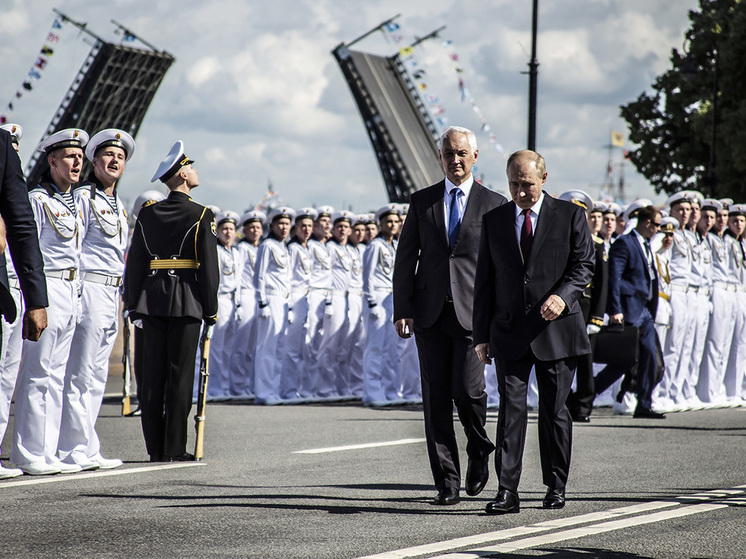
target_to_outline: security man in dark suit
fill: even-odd
[[[474,294],[474,340],[479,358],[486,364],[495,359],[500,398],[495,459],[499,488],[496,499],[485,507],[488,514],[516,513],[520,510],[518,491],[527,423],[527,387],[531,369],[535,366],[539,392],[539,441],[543,480],[548,489],[543,504],[544,508],[556,509],[564,506],[572,443],[572,421],[566,404],[578,357],[591,351],[578,300],[593,276],[594,252],[585,212],[578,205],[552,198],[542,190],[547,177],[544,159],[532,150],[515,152],[508,160],[507,173],[512,201],[486,214],[483,221]]]
[[[444,132],[439,142],[440,158],[446,177],[443,181],[412,194],[408,214],[399,240],[393,278],[394,320],[398,335],[408,339],[414,332],[419,355],[426,438],[431,468],[438,494],[432,504],[447,505],[459,503],[461,478],[458,451],[452,416],[454,402],[467,437],[467,452],[469,459],[466,478],[466,493],[473,496],[480,493],[486,484],[489,474],[488,456],[495,449],[485,430],[487,397],[485,392],[484,367],[474,355],[471,331],[474,277],[482,214],[506,202],[504,197],[487,189],[474,181],[470,171],[479,154],[474,133],[466,128],[452,127]]]
[[[141,421],[147,450],[151,461],[180,461],[195,459],[186,451],[188,418],[191,405],[197,347],[203,320],[209,332],[216,321],[219,276],[216,229],[213,212],[189,198],[189,192],[200,184],[191,159],[184,154],[183,143],[179,140],[161,163],[152,180],[162,180],[171,192],[166,200],[143,207],[138,216],[125,272],[124,302],[133,320],[142,319],[144,346],[144,359],[149,365],[143,380]]]

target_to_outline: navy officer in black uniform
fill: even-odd
[[[219,278],[216,231],[213,212],[189,198],[190,191],[199,185],[198,175],[184,151],[182,141],[177,141],[160,165],[151,182],[160,180],[168,186],[170,193],[166,200],[142,207],[138,216],[125,272],[124,302],[133,320],[142,319],[144,344],[144,360],[150,365],[143,379],[141,420],[147,450],[151,461],[181,461],[195,458],[186,452],[188,417],[190,413],[196,354],[203,320],[209,332],[216,320],[218,300],[217,293]]]

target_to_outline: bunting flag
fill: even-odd
[[[613,146],[620,147],[624,147],[624,137],[622,133],[612,130],[611,133],[611,145]]]
[[[54,54],[54,49],[52,45],[56,45],[60,41],[60,36],[57,31],[62,29],[62,22],[59,18],[55,18],[45,40],[45,41],[38,54],[33,65],[30,69],[26,77],[14,94],[13,99],[21,99],[24,92],[32,91],[34,87],[34,82],[42,78],[42,73],[46,68],[49,62],[49,58]],[[0,114],[0,125],[9,122],[9,116],[6,114]],[[9,101],[6,106],[8,112],[14,111],[14,101]]]
[[[462,66],[458,64],[461,60],[460,55],[455,52],[452,40],[444,40],[441,45],[446,49],[449,59],[454,63],[453,68],[457,76],[458,82],[458,88],[462,102],[470,102],[472,109],[479,119],[481,125],[480,130],[488,135],[490,143],[495,151],[505,155],[505,149],[499,142],[497,136],[492,132],[490,127],[480,108],[466,86],[463,76],[465,72]]]

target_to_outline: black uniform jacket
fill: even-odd
[[[218,254],[213,211],[195,202],[185,193],[174,191],[165,200],[142,208],[136,222],[125,270],[124,300],[126,308],[136,316],[143,315],[161,317],[191,317],[204,320],[208,324],[214,324],[218,307],[217,293],[219,281]],[[173,269],[151,269],[151,261],[176,259],[180,262],[187,261],[197,261],[192,267],[180,267],[186,264],[175,265]]]

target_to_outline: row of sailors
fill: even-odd
[[[398,337],[392,325],[393,306],[392,283],[398,232],[407,207],[391,203],[379,209],[374,216],[377,227],[371,227],[371,216],[358,216],[348,211],[335,211],[330,207],[292,209],[284,206],[273,209],[266,217],[261,211],[251,211],[240,217],[232,212],[218,213],[217,220],[220,278],[218,315],[211,341],[210,366],[207,395],[211,401],[253,398],[258,405],[362,398],[364,405],[379,406],[422,401],[415,343]],[[366,243],[364,230],[380,232]],[[242,228],[245,238],[236,243],[236,228]],[[259,244],[265,222],[268,227],[267,237]]]
[[[732,199],[707,199],[699,192],[686,190],[670,196],[664,205],[661,231],[653,237],[652,243],[659,282],[658,306],[655,320],[665,372],[653,395],[653,408],[661,413],[715,407],[737,406],[746,403],[746,275],[745,254],[746,204],[734,204]],[[639,199],[623,210],[615,204],[594,203],[589,199],[589,225],[594,235],[598,235],[605,244],[605,256],[618,235],[629,231],[636,226],[636,210],[653,203],[646,199]],[[614,407],[621,413],[631,413],[635,402],[627,400],[626,404]],[[608,393],[605,398],[597,398],[596,403],[609,403]],[[617,222],[623,223],[624,227],[620,229]],[[589,326],[595,332],[598,326]]]

